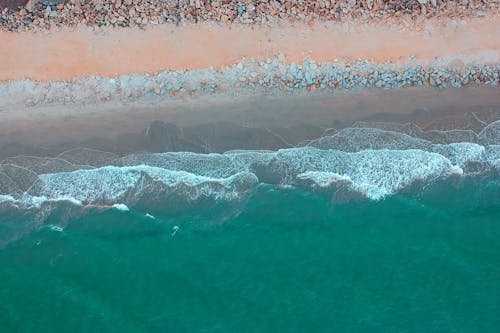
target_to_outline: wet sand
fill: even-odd
[[[498,63],[500,59],[500,36],[497,32],[500,24],[500,15],[464,21],[447,19],[429,20],[419,32],[402,27],[396,28],[350,24],[319,23],[312,27],[301,24],[252,27],[234,25],[230,27],[207,23],[177,27],[169,24],[150,27],[145,30],[134,28],[92,30],[86,27],[41,33],[18,33],[0,32],[0,81],[28,79],[37,80],[65,80],[88,75],[108,77],[133,73],[149,73],[164,70],[176,70],[216,68],[233,64],[243,59],[263,59],[280,54],[286,62],[310,59],[320,62],[367,60],[377,63],[406,61],[410,56],[415,56],[422,65],[436,59],[456,58],[464,62]]]
[[[327,93],[314,93],[283,96],[257,96],[234,99],[216,96],[158,104],[123,104],[111,103],[73,107],[53,106],[3,110],[0,114],[0,158],[22,154],[48,156],[54,156],[65,150],[77,147],[93,148],[121,154],[139,151],[167,151],[171,150],[210,151],[220,152],[231,149],[278,149],[296,145],[305,140],[317,138],[327,129],[351,126],[355,121],[413,123],[425,130],[471,129],[477,132],[487,123],[500,119],[500,101],[497,87],[472,87],[458,89],[408,88],[404,89]],[[153,136],[146,130],[156,119],[162,122]],[[184,143],[176,142],[181,137]]]

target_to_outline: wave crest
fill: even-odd
[[[378,128],[366,128],[367,124],[358,123],[354,126],[314,140],[307,146],[274,151],[242,150],[206,154],[187,152],[143,153],[119,157],[115,154],[83,148],[73,149],[60,154],[57,158],[47,158],[19,156],[6,159],[0,165],[0,207],[14,207],[27,210],[53,206],[56,202],[64,202],[72,205],[112,207],[118,203],[133,207],[160,208],[164,211],[178,212],[196,205],[212,205],[218,202],[241,202],[260,184],[295,186],[320,191],[354,193],[358,196],[374,200],[406,190],[422,188],[417,185],[451,177],[489,174],[497,177],[500,170],[500,147],[497,136],[499,121],[485,127],[474,142],[464,142],[440,143],[451,138],[462,139],[470,136],[469,131],[461,131],[451,134],[424,132],[414,125],[377,123]],[[476,142],[495,142],[484,146]],[[437,140],[427,140],[432,136]]]

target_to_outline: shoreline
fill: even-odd
[[[152,150],[158,151],[185,150],[205,151],[206,147],[218,152],[226,150],[244,148],[252,149],[287,148],[286,143],[294,146],[303,141],[318,138],[326,129],[348,127],[357,122],[391,122],[403,125],[407,123],[415,124],[425,131],[463,129],[478,133],[487,124],[500,119],[500,101],[498,97],[498,88],[485,86],[471,86],[458,89],[439,90],[431,87],[416,87],[403,89],[320,92],[272,96],[266,94],[241,96],[236,99],[226,96],[207,96],[198,99],[172,100],[155,103],[134,102],[130,103],[114,102],[71,106],[63,105],[51,105],[31,107],[5,108],[0,114],[0,151],[3,158],[18,155],[54,156],[66,150],[79,147],[91,148],[120,154]],[[156,134],[149,138],[146,134],[151,125],[159,121]],[[197,142],[194,146],[185,142]]]
[[[0,32],[0,145],[5,154],[27,151],[36,146],[46,152],[59,145],[76,147],[84,141],[97,150],[101,144],[120,150],[123,145],[115,139],[121,135],[129,135],[124,149],[145,149],[143,131],[156,120],[182,127],[224,122],[236,123],[235,133],[244,128],[288,127],[310,122],[314,117],[313,131],[340,123],[347,126],[356,121],[379,121],[411,122],[425,129],[464,129],[472,118],[476,133],[484,123],[500,119],[498,94],[500,81],[500,36],[496,32],[500,22],[500,15],[494,11],[478,16],[421,16],[408,22],[396,12],[382,11],[392,19],[380,23],[363,24],[363,20],[320,20],[313,23],[282,21],[264,25],[237,24],[225,25],[206,20],[195,24],[188,23],[138,27],[58,27],[35,32]],[[306,126],[299,130],[309,133]],[[312,138],[304,133],[303,140]],[[262,132],[251,133],[266,136]]]

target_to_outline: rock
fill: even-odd
[[[26,3],[25,7],[28,11],[32,12],[36,7],[36,6],[39,2],[41,0],[30,0]]]
[[[312,77],[310,73],[311,72],[306,72],[305,75],[305,77],[307,85],[312,85],[313,83]]]
[[[47,17],[51,14],[52,11],[50,6],[47,6],[44,13],[44,16]]]

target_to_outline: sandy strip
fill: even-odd
[[[47,147],[60,144],[67,148],[69,143],[83,142],[94,137],[112,138],[125,133],[140,133],[152,120],[160,120],[182,126],[191,126],[219,122],[230,122],[245,126],[265,128],[297,126],[303,124],[314,126],[328,127],[335,123],[351,123],[355,121],[377,121],[414,122],[424,129],[435,128],[432,124],[440,119],[452,118],[445,121],[444,129],[462,128],[463,124],[455,123],[453,118],[468,113],[500,110],[500,101],[497,87],[471,87],[439,90],[429,87],[417,87],[389,90],[339,91],[332,93],[311,93],[292,96],[242,96],[237,99],[221,96],[206,96],[202,98],[149,104],[139,103],[125,104],[114,102],[98,105],[85,105],[73,106],[57,105],[0,109],[0,155],[8,151],[1,146],[8,143],[33,145]],[[489,122],[497,119],[482,119]]]
[[[263,59],[281,53],[286,61],[301,61],[308,57],[319,62],[342,60],[347,61],[361,59],[376,62],[401,62],[413,55],[424,64],[436,58],[460,56],[471,57],[478,61],[496,63],[500,62],[500,35],[498,31],[500,15],[487,18],[475,19],[464,24],[453,21],[445,22],[441,20],[439,26],[430,24],[421,31],[410,31],[368,26],[340,25],[332,23],[322,23],[311,27],[300,25],[251,28],[234,26],[230,28],[211,24],[202,24],[179,27],[164,25],[152,27],[145,31],[138,29],[121,29],[93,31],[83,27],[70,31],[56,31],[44,34],[0,32],[0,81],[27,79],[40,80],[66,80],[82,76],[94,75],[107,77],[123,74],[153,72],[167,69],[180,70],[212,67],[217,68],[235,63],[243,58]]]

